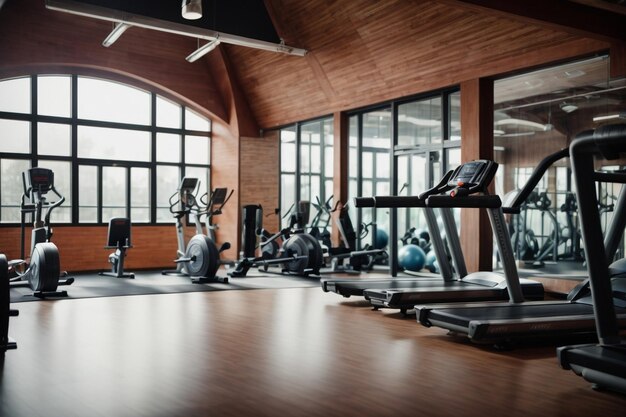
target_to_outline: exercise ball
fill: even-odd
[[[377,229],[375,235],[374,243],[375,249],[383,249],[387,246],[389,237],[386,231],[382,229]]]
[[[400,267],[406,270],[415,271],[419,271],[424,268],[426,260],[426,255],[424,251],[417,245],[410,244],[404,246],[399,249],[398,254],[398,263]]]
[[[428,270],[433,273],[438,273],[438,265],[436,256],[434,252],[435,251],[431,251],[426,254],[425,267]]]

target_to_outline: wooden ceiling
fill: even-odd
[[[465,1],[391,0],[382,1],[364,0],[265,0],[279,34],[287,44],[306,49],[310,52],[303,58],[226,45],[225,49],[232,68],[259,126],[265,129],[326,115],[338,111],[354,109],[397,98],[455,85],[462,81],[480,77],[497,75],[608,49],[611,43],[538,24],[534,25],[522,20],[464,5]]]

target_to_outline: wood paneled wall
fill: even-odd
[[[270,53],[246,48],[228,48],[229,56],[260,127],[268,128],[339,111],[352,109],[383,101],[457,84],[465,80],[491,76],[608,49],[609,43],[521,22],[516,20],[427,0],[396,1],[372,1],[368,0],[334,1],[268,0],[286,43],[307,49],[309,53],[303,58]]]

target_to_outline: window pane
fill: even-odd
[[[0,195],[0,220],[3,222],[20,222],[20,207],[21,197],[23,193],[23,189],[22,172],[30,168],[30,160],[5,159],[0,159],[0,189],[2,192]]]
[[[162,133],[157,133],[157,162],[181,162],[181,135]]]
[[[83,126],[78,126],[78,157],[83,158],[108,159],[131,161],[150,161],[150,132]]]
[[[29,77],[6,80],[0,82],[0,111],[22,113],[31,113],[31,81],[30,77]]]
[[[79,191],[79,222],[97,222],[98,194],[98,184],[99,182],[97,166],[89,166],[81,165],[79,168],[79,177],[78,181]]]
[[[401,105],[398,108],[398,145],[404,147],[425,144],[436,143],[440,143],[442,138],[442,126],[441,97],[437,97],[430,99],[422,100]]]
[[[450,137],[449,139],[454,141],[461,140],[461,136],[460,101],[460,92],[456,92],[449,95],[449,118],[450,124],[449,131]]]
[[[65,197],[65,202],[51,213],[51,223],[71,222],[71,208],[72,204],[71,195],[71,162],[60,161],[40,160],[38,166],[41,167],[51,169],[54,173],[54,186],[58,193]],[[49,193],[49,201],[58,201],[58,199],[53,193]]]
[[[362,172],[362,177],[367,178],[372,178],[373,176],[373,154],[370,152],[364,152],[362,155],[362,164],[361,168]]]
[[[324,159],[325,157],[324,175],[328,178],[332,178],[333,176],[333,147],[331,146],[326,146],[324,149],[325,154]],[[350,167],[351,169],[351,164]]]
[[[181,180],[179,168],[174,166],[157,166],[157,217],[157,222],[168,222],[173,223],[175,220],[169,210],[169,199],[171,195],[175,194]]]
[[[185,162],[192,164],[199,164],[208,165],[210,160],[210,142],[208,137],[198,136],[185,136]]]
[[[365,147],[378,147],[386,149],[390,149],[391,141],[391,109],[384,109],[379,111],[375,111],[363,114],[363,138],[362,145]]]
[[[68,76],[39,76],[37,83],[37,110],[38,114],[43,115],[66,117],[71,117],[71,78]]]
[[[127,186],[126,177],[127,169],[123,167],[103,167],[102,172],[102,221],[107,223],[109,219],[115,217],[126,217],[126,196]]]
[[[281,175],[281,202],[280,204],[281,216],[284,216],[289,208],[295,201],[295,177],[292,173],[288,175]]]
[[[314,173],[321,173],[321,159],[320,146],[318,145],[314,145],[310,147],[311,157],[311,172]]]
[[[281,144],[281,172],[295,172],[296,168],[296,151],[295,142],[293,141],[288,142],[282,141]]]
[[[306,144],[302,144],[300,147],[300,174],[308,173],[312,172],[310,170],[310,145]]]
[[[84,119],[148,125],[152,122],[150,118],[151,108],[150,94],[136,88],[105,80],[90,78],[78,77],[78,117]]]
[[[26,121],[0,119],[0,152],[29,153],[31,148],[30,145],[30,123]]]
[[[133,167],[131,170],[131,220],[134,222],[150,222],[150,170],[147,168],[137,168]]]
[[[44,155],[71,156],[71,125],[51,123],[44,123],[40,122],[37,126],[37,140],[38,154]]]
[[[157,108],[156,119],[156,125],[160,127],[181,128],[182,114],[182,110],[181,106],[166,99],[160,96],[157,96],[156,103]]]
[[[206,131],[206,132],[210,131],[210,121],[196,113],[186,108],[185,111],[185,129],[190,130]]]

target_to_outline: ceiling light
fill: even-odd
[[[626,119],[626,112],[620,112],[622,113],[617,113],[608,115],[598,116],[594,117],[593,120],[594,122],[598,122],[611,120],[618,119]]]
[[[282,42],[276,43],[224,33],[218,33],[217,31],[170,21],[166,21],[122,11],[98,6],[74,0],[45,0],[46,9],[64,12],[86,17],[115,22],[124,22],[132,26],[174,34],[192,37],[197,39],[214,40],[219,34],[220,42],[229,44],[298,56],[306,56],[307,50],[286,45]]]
[[[118,38],[131,26],[128,24],[119,22],[114,24],[114,28],[110,33],[105,39],[102,44],[104,47],[108,47],[118,40]]]
[[[196,20],[202,18],[202,0],[182,0],[182,17],[188,20]]]
[[[186,57],[187,62],[193,62],[215,49],[220,43],[219,38],[216,38],[196,50]]]
[[[562,102],[560,105],[561,110],[562,110],[567,113],[570,113],[577,110],[578,108],[578,106],[574,104],[566,102]]]

